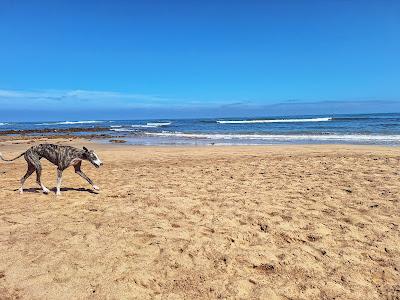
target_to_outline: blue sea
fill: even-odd
[[[82,135],[95,133],[93,132],[86,132],[87,128],[106,128],[96,134],[107,134],[120,139],[126,140],[128,144],[145,145],[249,145],[272,144],[355,144],[400,145],[400,113],[384,114],[330,115],[311,115],[241,118],[173,119],[143,120],[87,120],[43,122],[4,122],[0,122],[0,131],[10,130],[41,129],[58,129],[81,128],[80,133],[72,133]],[[103,141],[108,142],[109,138]]]

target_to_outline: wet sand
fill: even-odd
[[[28,179],[24,195],[18,195],[19,179],[25,172],[25,162],[22,158],[14,163],[0,163],[0,299],[7,299],[213,299],[217,298],[254,299],[397,299],[400,295],[400,168],[400,152],[396,147],[346,146],[158,147],[138,147],[122,145],[102,145],[76,139],[71,141],[58,141],[88,146],[96,151],[105,164],[100,170],[85,162],[82,168],[102,190],[96,194],[88,184],[70,169],[64,172],[62,196],[44,195],[38,190],[34,176]],[[25,141],[0,142],[0,151],[9,159],[29,147]],[[48,188],[55,188],[56,168],[44,161],[43,181]]]

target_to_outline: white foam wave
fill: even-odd
[[[131,125],[131,127],[138,128],[155,128],[165,126],[167,126],[171,124],[171,122],[164,122],[152,123],[150,122],[146,124],[137,124]]]
[[[150,126],[154,126],[158,127],[171,125],[171,122],[155,122],[151,123],[152,122],[148,123],[145,125]]]
[[[400,142],[400,135],[362,135],[360,134],[346,135],[284,135],[251,134],[199,134],[175,132],[168,132],[154,133],[146,132],[145,135],[156,136],[185,138],[201,139],[222,140],[253,140],[276,141],[327,141],[332,142],[336,141],[371,142]]]
[[[138,130],[127,128],[112,128],[109,130],[117,132],[134,132]]]
[[[283,123],[304,122],[323,122],[330,121],[333,119],[330,117],[327,117],[323,118],[318,118],[298,119],[281,119],[261,120],[217,120],[216,122],[220,124],[244,124],[265,123]]]
[[[7,123],[1,123],[0,121],[0,126],[4,126],[9,124]]]
[[[114,128],[120,128],[123,126],[121,125],[112,125],[109,127]]]
[[[98,123],[102,123],[105,121],[63,121],[61,122],[54,122],[46,123],[34,124],[37,125],[64,125],[81,124],[87,124]]]
[[[131,125],[131,127],[136,128],[157,128],[158,126],[147,125],[145,124],[146,125],[140,124],[133,124],[135,125]]]

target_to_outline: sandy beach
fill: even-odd
[[[98,144],[76,139],[72,141],[55,140],[51,142],[70,143],[80,147],[84,145],[96,151],[105,164],[98,170],[86,162],[82,168],[102,190],[96,194],[87,183],[70,169],[64,172],[62,196],[42,194],[35,182],[35,175],[28,178],[24,195],[18,195],[19,180],[26,170],[24,158],[12,163],[0,162],[0,299],[324,299],[399,299],[400,295],[400,151],[395,147],[351,146],[264,146],[200,147],[143,147]],[[8,159],[20,153],[35,142],[12,140],[0,142],[0,150]],[[43,161],[43,181],[48,188],[54,189],[56,181],[56,167]]]

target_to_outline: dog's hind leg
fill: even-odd
[[[48,194],[50,192],[49,189],[44,186],[41,181],[41,174],[42,168],[40,162],[39,160],[37,164],[35,164],[37,178],[37,182],[42,189],[45,194]]]
[[[99,190],[99,187],[96,185],[94,183],[86,174],[82,172],[81,167],[81,162],[77,163],[79,164],[74,165],[75,171],[75,173],[82,177],[83,178],[91,185],[92,185],[93,189],[98,190]]]
[[[32,175],[35,170],[35,169],[34,165],[29,162],[28,163],[28,168],[25,175],[21,178],[20,183],[21,183],[21,187],[20,187],[19,191],[22,195],[23,191],[23,186],[28,177]]]
[[[62,173],[63,171],[59,169],[57,169],[57,180],[56,195],[61,195],[60,189],[61,187],[62,177]]]

